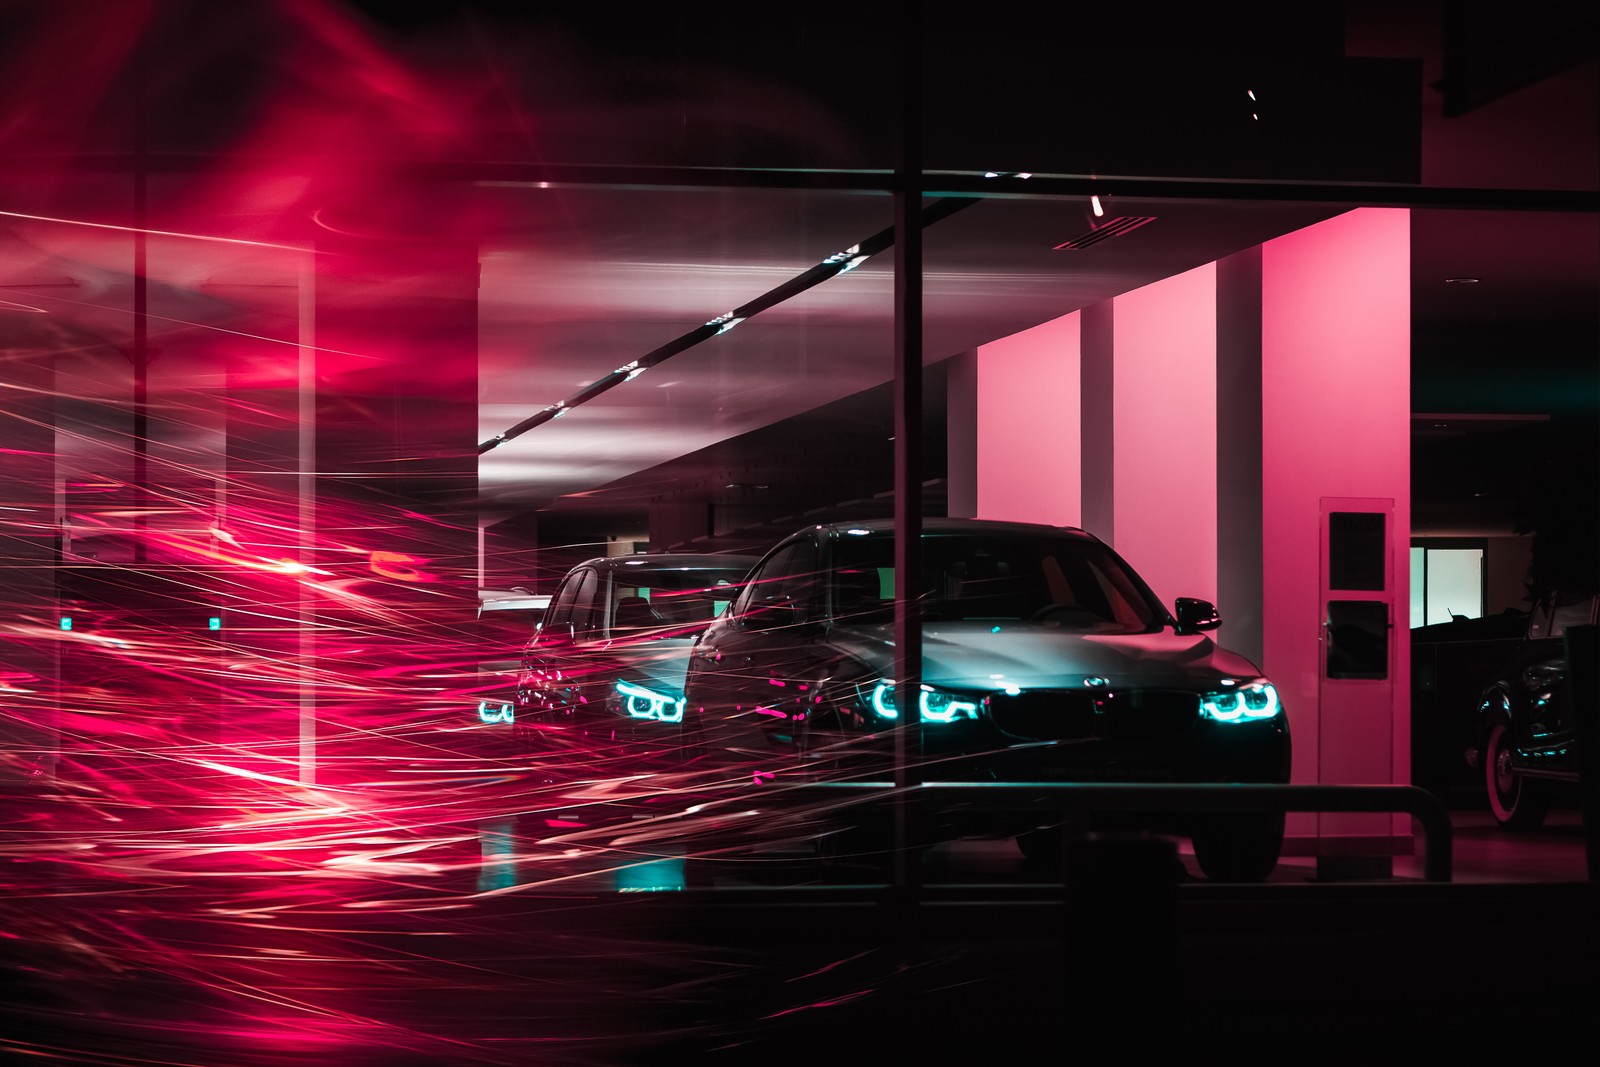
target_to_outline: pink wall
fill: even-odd
[[[1216,356],[1216,266],[1208,264],[1114,298],[1114,483],[1114,545],[1169,606],[1177,596],[1217,599]]]
[[[1409,214],[1399,209],[1359,209],[1269,242],[1260,248],[1260,394],[1219,417],[1260,420],[1260,665],[1281,689],[1292,722],[1295,782],[1404,783],[1409,769],[1409,653],[1404,624],[1409,578]],[[1111,526],[1115,545],[1169,604],[1176,596],[1218,597],[1218,501],[1218,270],[1210,264],[1114,298],[1111,310],[1113,345]],[[1082,352],[1079,312],[978,349],[978,515],[1079,525],[1082,508],[1080,417]],[[1379,499],[1391,514],[1390,604],[1395,637],[1388,688],[1336,685],[1326,694],[1322,674],[1322,512],[1327,498]],[[1291,833],[1406,833],[1405,816],[1292,816]],[[1256,297],[1253,268],[1233,280],[1228,299],[1250,303]],[[1246,347],[1230,357],[1254,365],[1254,328],[1229,342]],[[1256,568],[1254,549],[1228,556]]]
[[[977,517],[1078,526],[1081,517],[1080,406],[1080,341],[1079,314],[1075,312],[978,348],[977,364]]]
[[[1409,216],[1407,210],[1363,208],[1267,242],[1262,255],[1262,336],[1264,668],[1283,692],[1294,738],[1294,781],[1335,783],[1406,783],[1409,776],[1409,650],[1403,618],[1409,581]],[[1391,562],[1394,630],[1391,707],[1321,720],[1321,501],[1327,497],[1392,498]]]

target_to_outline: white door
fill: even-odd
[[[1389,784],[1395,782],[1393,738],[1396,613],[1400,605],[1394,571],[1393,499],[1384,498],[1323,498],[1321,512],[1321,570],[1322,646],[1318,725],[1318,782],[1326,784]],[[1331,813],[1319,816],[1319,835],[1327,847],[1329,838],[1388,838],[1391,817],[1383,814]]]

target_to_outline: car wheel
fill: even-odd
[[[1496,715],[1491,724],[1484,748],[1483,766],[1485,771],[1485,783],[1491,812],[1499,825],[1509,830],[1526,830],[1538,828],[1543,822],[1549,806],[1540,784],[1513,773],[1510,722],[1502,715]]]
[[[1191,833],[1191,842],[1197,864],[1209,880],[1219,882],[1259,882],[1267,878],[1276,867],[1281,852],[1285,826],[1285,815],[1280,812],[1232,815],[1207,821]]]

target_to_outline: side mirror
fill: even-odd
[[[750,612],[746,614],[743,620],[746,627],[753,630],[768,630],[790,625],[795,621],[796,611],[793,604],[787,600],[775,598],[755,604]]]
[[[743,618],[744,625],[749,629],[762,631],[797,626],[804,621],[799,606],[792,600],[786,597],[776,597],[756,604]]]
[[[552,625],[541,623],[533,638],[533,644],[537,646],[556,646],[570,644],[575,640],[575,632],[571,622]]]
[[[1213,603],[1202,599],[1186,597],[1180,597],[1175,600],[1175,617],[1178,633],[1185,634],[1217,629],[1222,621]]]

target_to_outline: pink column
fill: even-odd
[[[1262,255],[1262,489],[1264,668],[1280,688],[1292,718],[1295,782],[1405,783],[1409,766],[1409,651],[1404,614],[1409,576],[1409,213],[1402,209],[1366,209],[1344,214],[1264,244]],[[1390,699],[1387,707],[1340,705],[1349,691],[1323,679],[1323,503],[1336,497],[1393,501],[1388,543],[1391,607]],[[1383,833],[1384,817],[1322,816],[1319,833],[1340,832]]]
[[[1114,298],[1114,525],[1116,550],[1143,576],[1169,607],[1177,596],[1217,599],[1216,266],[1210,263]]]
[[[1081,514],[1081,447],[1079,430],[1080,316],[1075,312],[978,348],[977,362],[977,517],[1079,526]]]

